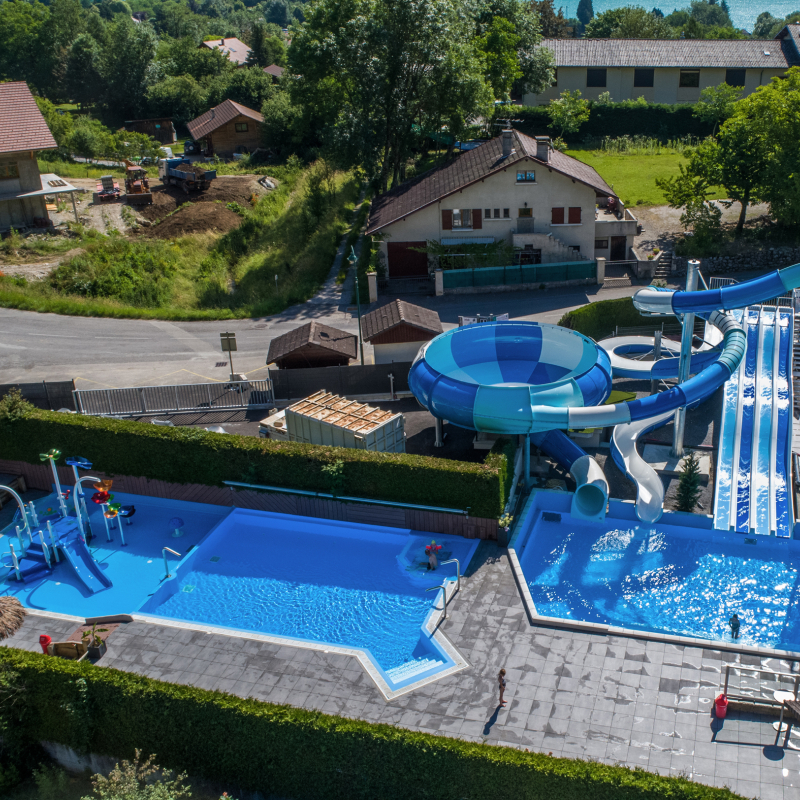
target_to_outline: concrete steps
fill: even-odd
[[[393,682],[400,682],[421,674],[434,668],[443,666],[444,662],[437,659],[428,658],[424,658],[408,662],[390,669],[385,672]]]

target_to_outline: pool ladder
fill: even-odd
[[[447,596],[446,583],[440,584],[442,585],[427,588],[425,592],[442,590],[443,596],[443,619],[447,619]],[[456,591],[460,591],[460,563],[458,559],[453,558],[446,561],[441,562],[440,566],[452,563],[456,563],[457,567],[457,587]]]

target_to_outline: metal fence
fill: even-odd
[[[112,389],[78,390],[74,392],[77,412],[88,415],[137,416],[152,414],[192,412],[231,409],[269,408],[274,406],[273,386],[271,380],[245,381],[136,387]]]
[[[18,383],[0,385],[0,398],[13,388],[18,388],[24,399],[31,403],[38,408],[49,410],[57,410],[64,408],[75,410],[74,399],[73,401],[74,382],[70,381]]]
[[[596,263],[592,261],[560,263],[448,270],[443,272],[443,290],[471,287],[483,287],[501,285],[538,284],[557,283],[572,280],[593,280],[596,276]]]
[[[392,389],[396,392],[408,392],[408,375],[412,362],[394,362],[386,364],[346,366],[338,367],[269,370],[276,401],[286,401],[304,398],[317,391],[324,390],[341,396],[389,394]]]

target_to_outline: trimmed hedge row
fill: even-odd
[[[554,800],[728,800],[739,797],[726,790],[637,770],[561,758],[413,732],[383,724],[372,724],[163,682],[132,674],[0,647],[0,669],[7,673],[5,683],[24,687],[24,703],[0,705],[0,710],[17,738],[54,741],[77,749],[122,758],[131,758],[135,747],[156,755],[159,765],[269,796],[291,797],[295,800],[368,800]]]
[[[330,493],[331,479],[321,468],[337,461],[344,461],[344,484],[340,494],[405,503],[468,509],[472,517],[498,518],[505,504],[504,454],[492,451],[482,464],[415,455],[386,453],[285,442],[178,427],[172,428],[131,421],[60,413],[36,409],[23,419],[0,424],[0,453],[4,459],[39,464],[39,454],[56,447],[65,455],[78,455],[88,458],[96,469],[106,473],[161,480],[180,484],[193,483],[219,487],[227,480]]]
[[[711,135],[713,126],[699,119],[692,113],[693,105],[649,104],[645,106],[634,106],[622,103],[613,103],[605,105],[590,104],[590,119],[581,126],[578,132],[564,137],[569,143],[578,144],[588,137],[618,137],[624,135],[640,135],[654,137],[662,140],[680,138],[689,134],[703,138]],[[529,135],[558,135],[558,129],[551,127],[547,105],[526,107],[513,107],[513,113],[515,118],[514,127]]]
[[[640,314],[633,304],[632,297],[592,302],[582,307],[569,312],[559,320],[559,325],[576,331],[597,340],[613,334],[616,326],[629,327],[646,324],[648,319]]]

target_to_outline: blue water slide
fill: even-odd
[[[791,371],[793,348],[793,315],[781,313],[780,326],[780,350],[778,370],[779,376],[778,414],[776,437],[776,457],[775,470],[779,478],[775,494],[776,532],[778,536],[790,537],[792,533],[792,522],[793,513],[791,495],[790,474],[792,409],[793,405]]]
[[[83,538],[77,536],[61,542],[61,550],[66,560],[75,572],[78,578],[90,592],[95,593],[111,587],[112,583],[93,558]]]

